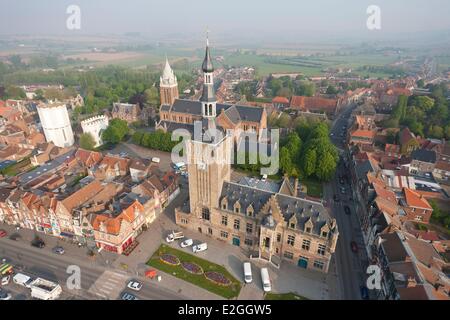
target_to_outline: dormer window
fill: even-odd
[[[324,231],[322,233],[322,237],[327,238],[328,236],[328,232]]]
[[[311,228],[310,227],[306,227],[306,231],[307,233],[311,233]]]
[[[290,227],[291,229],[295,229],[296,226],[295,223],[290,223]]]

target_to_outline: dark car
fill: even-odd
[[[369,291],[367,287],[365,286],[360,286],[361,298],[364,300],[369,300]]]
[[[130,293],[126,292],[124,292],[121,296],[121,300],[139,300],[136,296]]]
[[[0,230],[0,238],[6,237],[7,236],[7,232],[5,230],[1,229]]]
[[[42,239],[38,238],[35,238],[31,243],[32,246],[39,248],[43,248],[45,247],[45,243]]]
[[[336,194],[335,194],[333,198],[335,200],[333,201],[339,202],[340,200],[339,196]]]
[[[21,237],[21,235],[17,233],[14,233],[10,235],[9,238],[11,240],[18,241]]]
[[[351,241],[350,245],[351,247],[352,252],[357,253],[358,251],[358,246],[356,242],[355,241]]]
[[[351,211],[349,207],[348,206],[344,206],[344,210],[347,215],[350,215],[351,213]]]

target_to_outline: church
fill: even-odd
[[[234,141],[238,144],[240,137],[244,134],[253,134],[260,138],[264,129],[267,129],[267,115],[265,109],[261,107],[246,106],[235,104],[225,104],[217,103],[215,94],[214,83],[214,69],[208,44],[206,48],[206,55],[208,59],[203,62],[202,67],[204,74],[204,81],[202,95],[198,101],[179,98],[177,79],[166,57],[165,66],[160,81],[160,95],[161,99],[160,114],[160,120],[156,127],[165,131],[171,132],[177,129],[185,129],[192,133],[195,121],[202,121],[205,116],[215,117],[215,121],[224,131],[229,130],[233,130]]]
[[[297,186],[286,177],[279,183],[245,177],[238,182],[231,181],[231,169],[230,160],[235,139],[232,133],[225,130],[226,134],[216,139],[191,139],[186,141],[187,165],[189,180],[189,198],[183,206],[174,210],[177,225],[203,234],[241,248],[252,258],[272,264],[277,267],[284,261],[296,264],[301,268],[327,273],[336,245],[339,233],[336,222],[322,203],[297,197]],[[225,119],[229,117],[228,112],[233,113],[237,123],[247,123],[243,118],[247,120],[254,115],[255,125],[259,125],[262,118],[257,118],[260,113],[241,109],[235,105],[220,105],[216,103],[213,82],[213,66],[208,42],[202,67],[204,84],[202,95],[199,101],[190,101],[173,98],[173,105],[165,105],[169,118],[162,121],[164,126],[191,125],[193,119],[201,121],[205,130],[226,127]],[[172,71],[168,68],[162,78],[173,77],[165,83],[175,84]],[[170,118],[176,113],[181,119]],[[182,107],[184,112],[175,113],[174,109],[180,111]]]

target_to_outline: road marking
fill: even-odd
[[[49,265],[47,266],[54,269],[58,269],[58,267],[53,265]]]
[[[107,294],[108,294],[112,291],[111,290],[107,290],[103,288],[99,288],[98,290]]]
[[[116,287],[116,285],[109,283],[105,283],[101,286],[111,289],[114,289],[112,288]]]

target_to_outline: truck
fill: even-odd
[[[14,283],[25,287],[30,288],[30,287],[32,283],[35,279],[27,275],[20,273],[18,273],[14,275],[13,280]]]
[[[167,242],[170,243],[176,240],[184,238],[183,232],[179,231],[181,232],[172,231],[172,233],[167,236],[166,239]]]
[[[30,287],[31,291],[31,297],[42,300],[53,300],[58,299],[62,292],[61,286],[57,283],[41,278],[37,278],[32,282]]]

